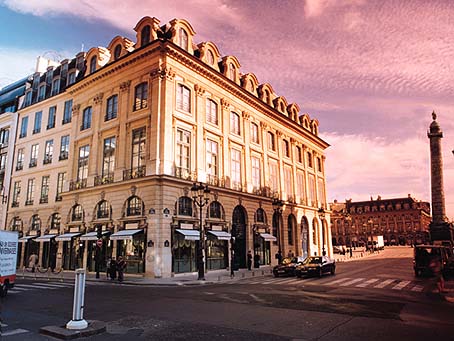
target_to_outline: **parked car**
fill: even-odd
[[[294,276],[295,274],[295,270],[296,266],[300,264],[304,261],[304,257],[298,256],[300,257],[287,257],[283,259],[281,264],[278,265],[273,268],[273,274],[275,277],[284,276]]]
[[[454,258],[452,249],[446,246],[434,245],[417,245],[414,249],[414,256],[413,265],[416,278],[423,275],[432,275],[432,271],[430,267],[431,261],[435,258],[439,260],[441,265],[441,270],[445,275],[454,272]]]
[[[303,276],[307,276],[314,275],[321,277],[326,273],[330,273],[331,275],[335,274],[336,265],[334,260],[326,256],[310,256],[305,259],[301,264],[296,267],[295,271],[295,275],[300,278]]]

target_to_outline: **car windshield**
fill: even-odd
[[[302,263],[305,264],[321,264],[322,262],[322,257],[309,257]]]
[[[292,257],[287,257],[282,260],[282,264],[284,265],[292,263],[297,263],[297,259],[296,257],[290,258]]]

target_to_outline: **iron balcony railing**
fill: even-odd
[[[124,170],[123,173],[123,180],[128,180],[138,178],[145,177],[146,171],[146,167],[144,166],[140,166],[135,168]]]
[[[190,172],[187,168],[177,167],[175,169],[175,177],[183,179],[192,181],[196,181],[197,179],[196,173],[194,172]]]
[[[114,182],[114,178],[113,174],[107,174],[109,175],[100,176],[96,176],[94,179],[94,186],[96,186],[113,183]]]
[[[82,180],[70,181],[69,188],[70,192],[71,191],[80,189],[88,187],[87,186],[87,179],[80,179]]]

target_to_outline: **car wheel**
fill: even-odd
[[[332,266],[331,269],[331,275],[334,275],[335,273],[335,266]]]

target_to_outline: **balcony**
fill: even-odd
[[[13,201],[11,205],[12,208],[19,207],[19,202],[15,201]]]
[[[146,169],[146,167],[144,166],[140,166],[138,167],[126,170],[123,171],[123,180],[128,180],[138,178],[145,177]]]
[[[66,151],[62,151],[61,153],[60,151],[59,160],[60,161],[69,159],[68,158],[68,152]]]
[[[43,161],[43,163],[44,165],[52,163],[52,156],[50,155],[46,155]]]
[[[33,205],[33,201],[34,203],[33,199],[29,199],[31,200],[27,200],[25,203],[26,206]]]
[[[44,196],[40,198],[40,204],[48,203],[48,196]]]
[[[37,165],[37,159],[31,159],[29,164],[29,168],[36,167]]]
[[[211,175],[207,175],[206,183],[213,186],[221,187],[225,187],[225,181],[223,178],[219,178],[218,176]]]
[[[175,170],[175,177],[182,179],[193,181],[196,181],[197,179],[196,173],[194,172],[190,172],[188,169],[180,167],[176,167]]]
[[[108,174],[110,175],[100,176],[96,176],[94,179],[94,186],[96,186],[113,183],[114,182],[114,178],[113,174]]]
[[[56,195],[55,200],[56,202],[61,201],[62,201],[62,196],[60,195]]]
[[[23,168],[23,163],[21,162],[17,162],[15,170],[18,171],[22,170]]]
[[[70,181],[69,188],[70,191],[76,190],[84,188],[88,187],[87,186],[87,179],[83,179],[75,181]]]

